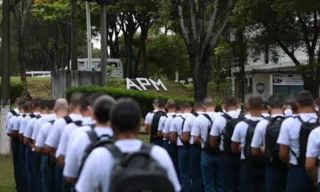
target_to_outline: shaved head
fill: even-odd
[[[66,99],[61,98],[57,100],[56,101],[54,109],[57,110],[63,110],[67,111],[68,109],[68,103]]]

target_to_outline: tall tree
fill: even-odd
[[[246,0],[239,0],[236,6],[235,13],[238,20],[244,24],[251,23],[256,23],[260,24],[262,30],[266,33],[270,43],[276,44],[290,57],[296,68],[301,74],[304,81],[304,89],[309,90],[315,97],[319,97],[320,75],[320,45],[319,41],[320,23],[320,3],[317,1],[283,0],[271,0],[267,1],[261,0],[254,1]],[[304,49],[308,56],[308,61],[305,63],[298,59],[295,53],[300,48]]]
[[[203,100],[207,95],[207,87],[211,71],[210,59],[212,56],[218,41],[229,19],[233,5],[234,0],[216,0],[212,1],[206,0],[174,0],[173,5],[178,15],[178,20],[180,27],[180,31],[184,39],[189,57],[190,67],[193,73],[194,87],[194,100]]]

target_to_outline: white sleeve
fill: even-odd
[[[151,113],[150,112],[146,115],[145,119],[144,124],[149,124],[149,120]]]
[[[66,124],[62,122],[65,120],[61,121],[56,121],[53,125],[47,139],[45,144],[51,147],[56,148],[58,147],[60,136],[60,129],[63,129],[65,125]]]
[[[193,122],[195,118],[194,117],[190,117],[186,119],[183,127],[183,132],[191,132],[192,126],[192,122]]]
[[[254,148],[260,148],[263,144],[263,134],[262,129],[263,129],[265,125],[264,121],[260,121],[257,125],[255,129],[251,144],[251,147]]]
[[[151,154],[151,156],[155,158],[159,164],[167,170],[168,178],[170,180],[174,187],[175,192],[180,192],[181,190],[181,186],[176,172],[172,161],[167,151],[162,148],[158,146],[154,146],[152,149]]]
[[[44,147],[45,145],[45,132],[48,131],[49,126],[50,126],[52,125],[44,124],[39,131],[39,132],[36,139],[36,144],[34,144],[38,147]]]
[[[241,131],[243,128],[244,122],[239,122],[235,127],[231,140],[234,142],[241,143]]]
[[[310,134],[308,140],[306,155],[306,157],[319,157],[320,153],[320,145],[318,133],[319,133],[319,128],[317,128],[313,130]]]
[[[6,127],[8,127],[10,119],[14,116],[13,115],[11,112],[9,112],[6,117]]]
[[[63,132],[60,139],[59,144],[57,151],[57,155],[61,155],[65,156],[67,148],[68,141],[69,137],[70,129],[72,129],[71,125],[72,126],[74,126],[74,124],[70,124],[66,126],[63,130]]]
[[[283,145],[290,146],[289,131],[290,127],[291,128],[288,124],[290,124],[291,120],[289,119],[288,119],[284,121],[281,126],[279,135],[277,141],[277,143]]]
[[[211,136],[220,136],[220,130],[222,130],[225,126],[226,123],[223,123],[223,119],[224,121],[223,117],[220,117],[218,118],[213,122],[212,127],[210,133]]]
[[[200,125],[201,127],[200,122],[199,120],[201,119],[196,118],[195,122],[192,128],[191,133],[192,136],[200,136],[201,130]]]
[[[16,118],[14,117],[12,117],[9,122],[9,124],[7,128],[7,133],[10,134],[14,131],[13,130],[14,122]]]
[[[35,121],[33,126],[33,130],[31,138],[34,140],[38,138],[37,137],[39,130],[41,126],[40,121],[40,119],[39,119]]]
[[[25,129],[24,133],[24,137],[31,138],[32,134],[32,129],[31,128],[33,125],[34,121],[32,118],[28,123]]]
[[[163,133],[169,133],[170,132],[170,128],[172,123],[173,118],[171,117],[170,117],[166,119],[164,127]]]
[[[165,116],[162,116],[159,121],[158,127],[158,131],[163,131],[164,127],[164,125],[166,118]]]
[[[174,119],[170,128],[170,133],[173,132],[177,132],[177,126],[176,128],[177,119]]]

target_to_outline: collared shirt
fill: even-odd
[[[183,132],[190,132],[190,138],[189,142],[190,144],[194,144],[194,139],[191,135],[192,128],[194,127],[195,121],[197,117],[196,116],[192,114],[193,115],[190,115],[186,118],[183,129]],[[205,112],[197,112],[198,116],[203,114]]]
[[[48,133],[52,127],[52,124],[49,122],[45,122],[47,123],[44,123],[41,127],[37,136],[35,146],[38,147],[45,147],[45,140],[47,139]]]
[[[270,122],[270,121],[266,119],[262,119],[257,125],[255,129],[251,145],[251,147],[256,148],[258,148],[265,145],[265,137],[266,129]],[[273,117],[273,118],[279,116],[283,117],[283,114],[275,114],[270,116]]]
[[[245,159],[243,148],[245,144],[245,140],[247,132],[248,127],[249,125],[244,121],[240,121],[236,126],[231,140],[234,142],[241,143],[241,159]],[[260,117],[255,117],[249,116],[251,117],[247,118],[253,121],[260,121],[264,118]]]
[[[50,131],[49,135],[45,143],[47,145],[53,148],[57,148],[59,144],[60,138],[62,134],[63,130],[67,124],[64,118],[63,118],[56,120],[53,125],[53,126]],[[81,115],[75,114],[70,114],[69,117],[74,121],[80,120],[82,117]]]
[[[14,122],[13,130],[18,131],[19,131],[20,127],[20,124],[22,120],[24,117],[22,115],[24,114],[22,114],[16,118]]]
[[[64,176],[73,178],[77,178],[80,168],[85,149],[91,142],[89,137],[88,136],[87,132],[80,132],[73,141],[68,152],[68,156],[67,154],[65,163],[64,172]],[[113,136],[113,132],[111,128],[103,127],[98,127],[94,128],[94,130],[99,137],[101,137],[101,139],[108,139],[107,134],[110,138],[111,137]]]
[[[159,110],[152,110],[154,111],[150,112],[146,115],[144,123],[147,124],[151,125],[154,114]]]
[[[319,161],[320,157],[320,139],[319,141],[320,135],[320,127],[319,127],[315,129],[309,134],[308,141],[306,155],[307,158],[317,158]],[[318,175],[318,183],[320,183],[320,167],[318,166],[317,165],[318,169],[317,173]]]
[[[183,144],[181,139],[182,137],[182,130],[183,122],[185,122],[185,121],[188,116],[193,115],[190,113],[184,113],[174,119],[173,120],[172,125],[170,129],[170,133],[172,132],[176,132],[178,136],[177,141],[177,146],[181,146],[185,145]]]
[[[11,111],[10,110],[7,114],[6,121],[6,127],[8,127],[10,119],[13,117],[14,117],[14,113],[13,115]],[[15,108],[16,109],[12,109],[18,114],[19,114],[19,109]]]
[[[14,129],[15,122],[18,117],[19,116],[12,116],[14,117],[10,118],[7,128],[7,133],[10,134],[13,132],[13,127]]]
[[[32,139],[34,140],[36,139],[40,128],[43,124],[52,120],[56,119],[56,114],[45,114],[47,115],[42,115],[40,119],[39,119],[35,122],[33,131],[32,135]]]
[[[170,112],[166,114],[168,115],[166,116],[164,116],[160,117],[159,123],[158,126],[158,131],[163,131],[165,127],[165,123],[168,117],[174,115],[175,113]],[[163,140],[167,140],[164,136]]]
[[[224,116],[221,116],[217,118],[213,123],[210,134],[212,136],[219,136],[221,138],[220,145],[219,147],[222,152],[224,150],[223,146],[224,140],[224,134],[223,134],[226,127],[227,121]],[[226,113],[232,118],[235,119],[239,117],[240,112],[238,111],[230,111]]]
[[[101,188],[102,192],[109,192],[110,179],[114,164],[114,159],[112,155],[109,151],[102,147],[101,147],[94,150],[89,156],[81,173],[81,175],[76,186],[76,190],[79,192],[90,192],[95,191]],[[161,147],[157,146],[153,146],[150,154],[152,158],[160,164],[167,172],[168,178],[174,186],[174,192],[180,192],[181,188],[179,180],[175,171],[173,163],[167,151]],[[140,150],[143,141],[137,140],[119,140],[114,144],[124,153],[132,153]]]
[[[194,126],[191,131],[191,136],[195,137],[196,136],[200,136],[200,137],[202,141],[202,149],[204,146],[205,141],[206,143],[208,132],[208,127],[209,127],[211,122],[203,115],[199,115],[196,119],[194,125]],[[215,112],[206,112],[206,114],[208,114],[212,121],[213,122],[219,117],[221,116]]]
[[[22,119],[20,124],[19,133],[20,134],[22,134],[23,136],[24,132],[25,128],[26,128],[28,123],[31,119],[30,114],[26,114],[28,115]]]
[[[277,142],[278,144],[282,145],[289,146],[290,150],[290,164],[297,165],[297,160],[295,156],[293,155],[292,150],[299,158],[300,153],[299,148],[299,140],[301,125],[302,125],[299,119],[291,117],[287,119],[282,123],[279,136]],[[303,121],[308,122],[316,122],[317,118],[318,118],[316,114],[314,113],[301,113],[299,115]]]
[[[175,113],[177,114],[173,114],[168,116],[166,119],[163,131],[163,133],[167,134],[170,133],[170,128],[171,128],[174,117],[173,116],[175,115],[175,117],[179,117],[177,116],[181,115],[181,113]]]

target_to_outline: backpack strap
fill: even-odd
[[[123,154],[120,150],[116,145],[109,145],[105,146],[110,152],[114,158],[115,160],[119,160],[119,159]]]
[[[27,116],[28,115],[24,114],[22,116],[23,118]]]
[[[66,116],[64,117],[63,117],[66,123],[66,124],[70,124],[72,122],[72,118],[71,120],[70,116]]]
[[[32,118],[35,118],[36,116],[36,115],[32,113],[33,114],[28,115]]]
[[[99,140],[99,137],[96,132],[92,129],[89,131],[87,131],[87,134],[91,142],[92,143],[97,142],[95,141]]]
[[[17,116],[19,114],[14,110],[10,110],[10,113],[12,113],[12,115]]]
[[[150,154],[152,149],[153,145],[148,143],[143,143],[140,149],[140,152],[143,153]]]
[[[81,124],[84,123],[80,120],[72,122],[77,126],[79,127],[83,125]]]
[[[203,116],[205,116],[210,122],[211,125],[213,122],[211,118],[208,114],[204,113]]]
[[[181,134],[180,136],[177,132],[179,138],[184,145],[185,145],[182,139],[182,136],[181,136],[183,133],[183,128],[185,123],[186,117],[185,119],[182,115],[178,116],[181,117],[183,121],[182,123],[181,130]]]
[[[38,115],[34,118],[39,119],[41,118],[41,115]]]
[[[51,123],[53,125],[55,121],[56,120],[52,120],[47,122]]]

